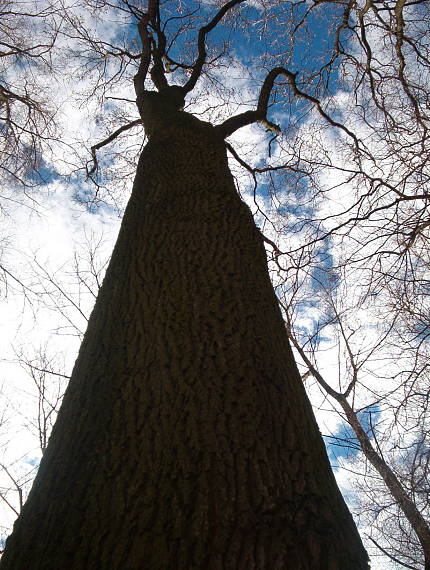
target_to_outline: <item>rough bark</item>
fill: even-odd
[[[224,141],[212,126],[180,111],[160,115],[152,108],[151,137],[141,156],[134,186],[114,253],[90,322],[64,401],[35,483],[1,561],[1,570],[190,570],[194,569],[233,570],[367,570],[367,557],[351,517],[334,481],[321,437],[297,371],[268,274],[262,238],[246,205],[238,197],[227,163]]]

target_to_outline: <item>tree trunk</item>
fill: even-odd
[[[116,246],[39,473],[3,556],[0,570],[190,570],[194,569],[233,570],[367,570],[367,557],[351,517],[335,483],[321,437],[295,365],[273,289],[269,279],[263,242],[246,205],[238,197],[227,163],[224,143],[214,127],[180,111],[158,118],[141,157],[133,189]]]

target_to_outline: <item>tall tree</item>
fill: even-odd
[[[138,107],[149,141],[143,151],[115,250],[88,326],[75,368],[36,480],[2,558],[1,569],[165,568],[366,569],[368,560],[351,517],[338,490],[286,336],[285,328],[269,278],[263,240],[246,205],[239,199],[227,162],[225,138],[242,126],[261,120],[269,129],[278,129],[267,117],[269,99],[276,77],[283,76],[294,86],[294,75],[282,67],[273,68],[265,78],[255,110],[236,115],[215,126],[183,111],[185,96],[193,91],[207,62],[206,37],[240,0],[230,0],[198,31],[197,56],[182,85],[168,85],[164,65],[168,55],[157,1],[152,0],[146,13],[137,13],[142,52],[135,80]],[[155,91],[145,88],[149,72]]]

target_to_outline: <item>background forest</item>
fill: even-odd
[[[216,125],[232,115],[256,108],[261,88],[270,69],[284,70],[273,76],[267,121],[239,129],[228,140],[230,163],[240,196],[248,204],[265,239],[270,271],[302,377],[322,432],[336,477],[358,526],[375,570],[399,568],[426,569],[430,566],[429,441],[430,229],[429,190],[430,62],[430,12],[426,1],[271,1],[166,1],[157,5],[150,29],[171,84],[189,79],[200,41],[204,41],[208,62],[184,109]],[[152,7],[124,0],[2,1],[0,7],[0,203],[2,222],[0,232],[0,535],[3,543],[26,497],[45,448],[120,225],[145,135],[136,106],[133,79],[141,62],[142,20]]]

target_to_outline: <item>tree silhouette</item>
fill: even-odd
[[[134,78],[139,113],[149,140],[142,153],[120,234],[90,321],[64,400],[32,490],[6,546],[0,568],[76,568],[217,568],[366,569],[368,560],[351,517],[335,483],[320,434],[294,361],[277,301],[269,279],[262,234],[255,225],[248,207],[239,198],[227,162],[225,138],[244,126],[258,121],[276,133],[279,129],[268,116],[270,95],[279,76],[285,78],[296,97],[311,103],[330,124],[348,132],[325,112],[317,99],[297,88],[294,74],[282,66],[271,69],[262,83],[256,108],[232,116],[214,126],[182,110],[186,96],[196,88],[208,59],[207,36],[242,1],[232,0],[222,6],[197,32],[196,55],[185,82],[169,84],[165,64],[180,66],[170,55],[158,2],[151,0],[145,13],[126,3],[137,19],[141,48],[138,71]],[[93,147],[94,165],[87,171],[90,177],[97,171],[97,148]],[[153,89],[146,88],[150,76]]]

